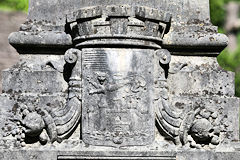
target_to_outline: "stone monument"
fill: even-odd
[[[20,28],[18,32],[12,33],[9,37],[9,42],[20,53],[20,62],[13,67],[3,72],[3,92],[0,97],[0,159],[45,159],[52,160],[81,159],[153,159],[160,160],[227,159],[236,160],[240,159],[239,128],[239,99],[234,97],[234,74],[220,68],[215,57],[227,46],[228,40],[225,35],[217,33],[217,28],[210,23],[209,4],[208,0],[110,0],[57,0],[39,0],[30,2],[28,19]]]

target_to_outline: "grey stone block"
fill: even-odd
[[[63,78],[62,74],[54,70],[52,71],[31,71],[23,70],[19,71],[9,70],[8,71],[4,70],[2,75],[5,80],[4,82],[3,80],[3,93],[8,93],[8,94],[16,92],[17,93],[37,93],[41,94],[48,93],[50,94],[58,92],[66,92],[67,87]],[[58,81],[55,80],[58,79]]]
[[[8,95],[5,94],[4,96],[3,93],[0,97],[0,120],[1,118],[0,125],[0,139],[3,138],[4,132],[2,129],[4,126],[5,128],[5,123],[7,122],[9,117],[10,117],[11,113],[10,114],[9,109],[13,107],[14,105],[14,101],[11,100]],[[9,129],[10,131],[10,128]]]
[[[205,96],[207,97],[216,95],[223,96],[223,95],[231,97],[235,95],[234,78],[234,73],[232,72],[223,70],[219,65],[215,57],[203,57],[181,56],[173,56],[172,61],[170,65],[168,80],[169,92],[174,95],[181,95],[185,96],[189,95],[194,96]],[[180,71],[176,73],[180,65],[185,65]]]

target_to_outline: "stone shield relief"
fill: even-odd
[[[153,64],[153,52],[144,53],[144,50],[136,49],[84,49],[82,53],[83,94],[82,109],[82,138],[85,143],[94,145],[107,146],[133,146],[150,144],[154,141],[155,127],[155,120],[153,102],[154,89],[153,82],[154,65]]]

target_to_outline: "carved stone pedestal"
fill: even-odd
[[[9,37],[10,44],[15,47],[20,54],[20,62],[11,68],[3,71],[3,92],[0,96],[0,158],[5,159],[127,159],[185,160],[200,159],[227,159],[238,160],[240,155],[239,148],[239,99],[234,96],[234,74],[220,68],[215,57],[227,44],[227,36],[217,33],[217,27],[211,25],[209,17],[209,6],[208,1],[173,0],[168,2],[161,0],[146,1],[142,0],[134,1],[81,1],[77,0],[53,1],[42,0],[30,2],[30,6],[28,20],[21,27],[19,32],[12,33]]]

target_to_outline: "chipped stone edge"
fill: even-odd
[[[45,31],[37,33],[32,32],[28,32],[20,31],[18,32],[14,32],[10,34],[8,38],[9,42],[20,54],[39,53],[55,53],[60,52],[60,51],[64,53],[65,51],[66,50],[72,46],[72,39],[70,35],[60,31]]]
[[[200,52],[194,52],[197,51],[208,51],[204,53],[207,56],[217,56],[228,44],[228,38],[226,35],[219,33],[213,33],[209,32],[205,33],[204,32],[200,33],[193,32],[183,33],[175,32],[171,32],[170,34],[165,37],[164,36],[163,44],[163,48],[167,48],[171,51],[175,51],[175,52],[183,50],[187,51],[191,51],[195,53],[192,53],[192,54],[180,52],[176,53],[176,55],[204,55]]]

